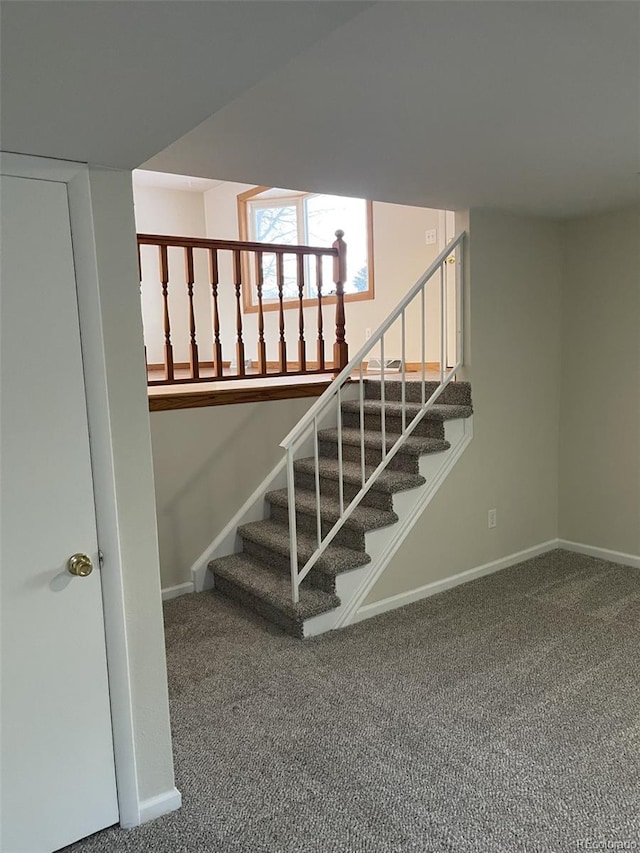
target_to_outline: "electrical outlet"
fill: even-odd
[[[488,511],[488,528],[491,529],[496,528],[497,524],[497,511],[495,508]]]
[[[437,240],[437,229],[429,229],[425,231],[425,239],[426,245],[432,245],[436,244]]]
[[[365,339],[368,340],[371,338],[371,334],[372,334],[371,328],[367,327],[365,330]]]

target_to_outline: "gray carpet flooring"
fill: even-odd
[[[67,849],[71,853],[106,851],[169,853],[403,853],[409,851],[508,853],[640,848],[640,571],[557,550],[405,608],[316,639],[300,641],[215,593],[186,596],[165,605],[168,664],[177,782],[184,800],[183,810],[131,831],[109,829]]]

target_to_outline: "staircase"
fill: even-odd
[[[470,383],[456,380],[463,361],[463,263],[465,234],[461,233],[445,248],[366,343],[346,365],[281,443],[286,455],[222,531],[192,569],[196,592],[213,586],[296,636],[307,637],[355,622],[367,596],[473,436]],[[439,382],[427,379],[427,357],[436,326],[438,330]],[[419,373],[405,371],[408,322],[413,330],[411,348],[420,350]],[[427,318],[427,304],[433,305],[436,296],[440,316]],[[369,363],[379,365],[380,375],[373,379],[367,371]],[[396,349],[391,360],[384,357],[390,340]],[[390,363],[400,364],[402,372],[390,371]]]
[[[444,432],[448,422],[470,418],[472,412],[470,384],[465,382],[452,382],[446,387],[357,507],[302,582],[298,603],[291,601],[289,508],[287,489],[272,490],[264,494],[269,518],[240,525],[237,531],[243,551],[211,560],[208,567],[217,590],[243,604],[295,636],[302,637],[319,631],[308,630],[319,625],[335,626],[330,617],[322,621],[315,618],[339,610],[343,603],[338,593],[339,582],[359,568],[370,565],[373,560],[367,548],[368,533],[399,524],[400,518],[395,509],[398,493],[407,493],[411,501],[418,500],[428,483],[420,467],[425,456],[436,456],[441,463],[452,450]],[[295,460],[296,506],[298,561],[304,565],[316,548],[315,456]],[[319,458],[320,512],[323,534],[328,532],[340,516],[339,491],[338,436],[336,427],[319,431]],[[342,405],[342,464],[345,502],[351,500],[361,488],[362,444],[359,426],[360,406],[359,401],[344,401]],[[369,474],[381,461],[382,435],[382,405],[379,380],[365,380],[365,418],[364,441],[366,470]],[[400,438],[402,432],[401,381],[386,381],[385,386],[386,445],[389,450]],[[419,382],[406,381],[406,410],[409,417],[418,413],[422,391]],[[431,382],[425,387],[429,396],[438,388],[438,382]]]

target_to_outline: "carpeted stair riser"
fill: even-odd
[[[472,406],[470,383],[464,382],[451,382],[444,390],[437,400],[438,404],[461,405]],[[395,379],[391,381],[385,380],[385,400],[390,401],[400,401],[402,397],[402,382]],[[421,403],[422,395],[420,381],[406,381],[405,386],[405,398],[407,402]],[[365,385],[365,398],[380,400],[380,380],[366,380]],[[433,382],[426,382],[426,400],[436,391],[439,383]]]
[[[388,467],[393,470],[415,474],[419,474],[419,456],[398,452],[389,463]],[[343,444],[343,461],[361,463],[361,450],[359,446]],[[338,446],[337,441],[326,442],[319,441],[319,455],[337,458],[338,454]],[[381,448],[365,447],[365,464],[375,466],[381,462]]]
[[[365,551],[365,534],[344,525],[333,539],[333,543],[358,551]],[[312,535],[316,535],[316,518],[304,512],[296,511],[297,529]],[[270,518],[280,524],[288,526],[288,508],[271,505]],[[322,530],[323,538],[332,529],[334,522],[322,521]]]
[[[413,431],[412,435],[444,439],[445,435],[443,420],[438,420],[423,418]],[[385,420],[386,432],[398,434],[402,433],[402,418],[387,412]],[[381,414],[365,413],[365,429],[381,432],[382,426],[382,419]],[[343,427],[360,429],[360,416],[357,412],[343,411],[342,420]],[[411,421],[411,416],[407,416],[406,421],[407,426]]]
[[[290,575],[290,558],[264,547],[246,538],[243,542],[243,551],[259,562],[261,562],[285,574]],[[322,571],[314,566],[302,583],[301,587],[309,585],[329,593],[336,593],[335,574]]]
[[[393,498],[391,493],[385,493],[372,488],[366,494],[359,505],[367,506],[388,511],[393,511]],[[339,480],[320,477],[320,494],[324,497],[339,499]],[[315,491],[315,479],[313,475],[302,472],[296,472],[295,478],[296,486],[311,491]],[[360,490],[361,486],[350,483],[343,482],[343,491],[345,506],[351,501]]]
[[[289,616],[259,597],[251,594],[246,590],[229,581],[228,579],[216,574],[215,579],[215,587],[217,591],[233,599],[255,611],[269,621],[279,626],[288,633],[298,638],[303,639],[303,620],[299,620]]]
[[[280,525],[270,519],[260,522],[256,522],[240,525],[237,531],[245,546],[250,542],[254,543],[270,552],[284,557],[287,562],[287,573],[289,569],[289,532],[288,525]],[[370,557],[364,551],[351,549],[332,543],[317,561],[316,565],[312,571],[318,570],[331,575],[370,563]],[[301,533],[298,537],[298,559],[300,568],[304,565],[316,548],[315,537]]]

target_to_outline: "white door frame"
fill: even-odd
[[[446,286],[448,290],[448,300],[449,315],[445,320],[448,324],[448,350],[446,354],[447,366],[453,366],[457,358],[456,349],[455,324],[455,303],[456,293],[454,276],[447,266]],[[442,251],[455,236],[455,212],[447,210],[438,210],[438,250]]]
[[[142,819],[136,767],[132,691],[123,592],[123,575],[116,507],[116,487],[114,471],[103,332],[102,328],[98,273],[88,166],[81,164],[0,152],[2,174],[66,184],[69,202],[73,252],[76,275],[79,315],[94,485],[94,493],[99,547],[109,558],[100,574],[103,600],[110,700],[120,823],[125,826],[138,825]]]

